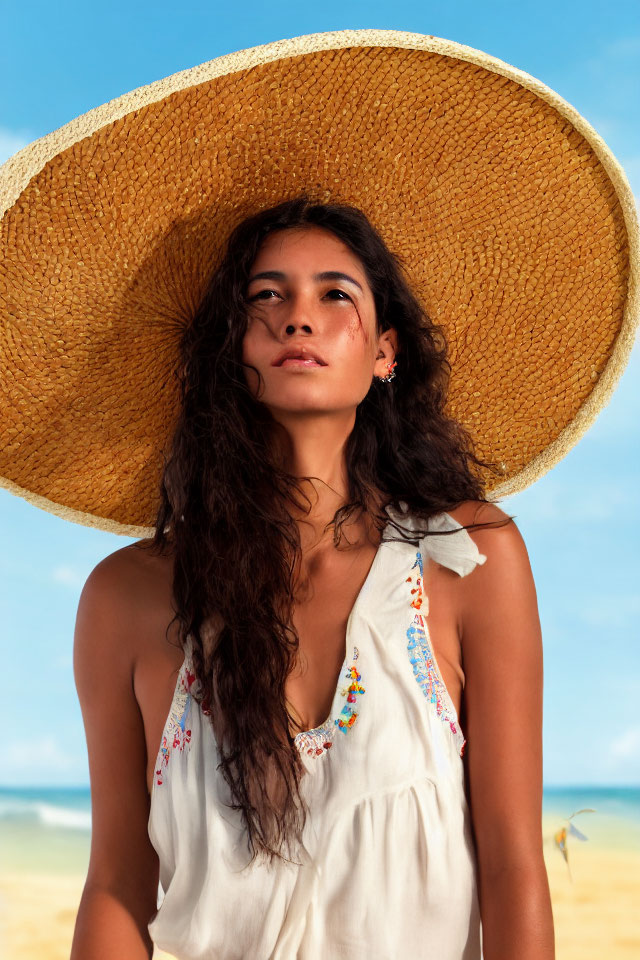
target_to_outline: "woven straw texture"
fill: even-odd
[[[391,249],[403,256],[412,285],[433,320],[444,325],[451,344],[452,377],[448,411],[471,430],[479,456],[502,464],[502,480],[488,482],[492,500],[523,490],[555,465],[577,442],[609,399],[631,352],[638,319],[638,226],[633,197],[624,172],[603,141],[576,110],[540,81],[477,50],[434,37],[380,29],[308,35],[229,54],[111,101],[22,149],[0,169],[0,421],[0,485],[39,507],[78,523],[134,537],[149,536],[155,519],[162,462],[177,411],[176,345],[233,226],[245,216],[306,189],[316,200],[354,203],[368,215]]]

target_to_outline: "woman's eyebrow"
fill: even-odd
[[[313,275],[313,279],[318,282],[341,279],[354,284],[362,293],[362,287],[359,282],[347,274],[339,271],[324,271]],[[258,279],[272,279],[284,281],[287,279],[286,274],[280,271],[271,270],[258,273],[249,278],[248,283]]]

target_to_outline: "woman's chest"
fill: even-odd
[[[334,551],[303,570],[291,620],[297,636],[297,652],[285,684],[285,697],[292,720],[292,734],[321,726],[328,716],[335,693],[341,667],[347,656],[347,636],[350,618],[364,585],[371,576],[377,550],[371,543],[356,550]]]
[[[329,716],[340,679],[341,668],[354,646],[367,641],[359,632],[367,632],[360,616],[350,624],[351,616],[365,587],[367,616],[376,623],[376,602],[381,605],[380,618],[383,622],[386,590],[392,585],[394,596],[407,597],[393,610],[398,622],[390,632],[389,644],[415,616],[415,589],[419,586],[421,597],[419,615],[444,685],[459,716],[464,682],[459,631],[459,576],[436,563],[428,563],[419,584],[412,564],[417,554],[408,550],[404,558],[393,560],[390,569],[376,562],[376,546],[368,545],[308,571],[307,583],[293,609],[292,621],[299,638],[298,654],[284,686],[290,713],[297,723],[291,734],[321,726]],[[167,642],[166,629],[173,615],[168,577],[158,579],[158,590],[148,620],[148,629],[142,639],[135,678],[135,689],[143,718],[147,751],[146,777],[149,794],[153,785],[156,762],[167,720],[174,702],[179,671],[184,660],[181,648]],[[405,650],[408,669],[410,653]]]
[[[388,638],[389,655],[398,644],[398,636],[405,637],[400,655],[410,664],[411,650],[406,646],[406,631],[418,620],[420,629],[426,635],[441,678],[458,715],[460,711],[464,683],[460,636],[460,578],[452,571],[434,562],[427,563],[423,576],[417,577],[416,550],[409,547],[392,556],[378,557],[375,550],[364,550],[347,564],[333,566],[315,573],[311,598],[295,606],[293,620],[299,639],[298,659],[287,680],[285,691],[290,711],[298,725],[292,732],[320,727],[326,722],[334,699],[342,665],[349,662],[354,647],[367,647],[366,634],[370,629],[381,630]],[[366,615],[350,622],[355,610]]]

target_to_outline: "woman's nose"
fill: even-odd
[[[282,320],[284,331],[289,335],[299,330],[308,333],[313,329],[314,323],[312,313],[312,309],[307,301],[302,297],[298,297],[291,300],[287,314]]]

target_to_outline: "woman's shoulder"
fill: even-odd
[[[512,515],[493,503],[480,501],[467,501],[449,512],[453,519],[464,526],[475,524],[467,533],[486,561],[476,567],[476,571],[465,585],[465,592],[470,607],[483,606],[489,597],[510,592],[529,597],[535,590],[529,555],[524,539]]]
[[[88,580],[98,584],[104,589],[108,589],[116,593],[122,604],[135,603],[136,599],[144,595],[146,591],[155,589],[172,574],[172,562],[170,557],[157,554],[150,549],[152,541],[148,539],[134,542],[109,553],[96,564],[89,576]]]
[[[126,631],[133,660],[138,658],[138,638],[149,634],[156,623],[163,631],[173,615],[172,603],[173,565],[172,559],[166,555],[159,555],[149,549],[151,540],[134,542],[108,554],[98,562],[89,575],[83,589],[83,598],[92,598],[94,603],[103,604],[109,612],[109,620],[118,633]]]
[[[468,500],[445,512],[464,528],[470,527],[466,532],[481,555],[487,559],[482,563],[483,571],[478,576],[471,578],[476,586],[482,581],[487,581],[494,577],[502,578],[511,565],[516,564],[528,566],[528,555],[523,538],[511,514],[505,511],[496,504],[491,502]]]
[[[476,523],[488,524],[498,521],[506,521],[511,515],[504,511],[494,503],[489,501],[467,500],[453,508],[446,511],[455,520],[463,526],[465,526]],[[476,533],[473,530],[469,533]]]

